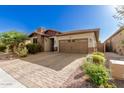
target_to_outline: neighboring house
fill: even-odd
[[[47,30],[40,28],[38,29],[36,29],[38,30],[34,32],[29,35],[29,38],[30,36],[32,42],[35,43],[36,43],[40,44],[44,52],[45,51],[55,51],[57,50],[59,52],[76,53],[85,53],[83,54],[91,53],[95,51],[97,51],[97,44],[99,40],[99,29],[92,29],[82,30],[67,32],[60,32],[53,30]]]
[[[121,55],[124,55],[124,28],[120,28],[120,29],[107,39],[104,43],[104,48],[105,52],[113,52],[117,53]],[[122,43],[123,41],[123,45]]]

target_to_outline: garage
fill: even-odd
[[[88,52],[88,39],[70,39],[66,40],[60,40],[59,43],[59,50],[60,52],[73,53],[80,53],[87,54]]]

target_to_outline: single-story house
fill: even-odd
[[[36,43],[40,44],[44,52],[45,51],[56,51],[60,52],[75,53],[83,53],[85,54],[93,52],[97,50],[97,44],[99,40],[99,29],[91,29],[81,30],[65,32],[61,32],[53,30],[47,29],[49,30],[46,30],[42,28],[38,28],[37,30],[29,35],[30,39],[32,43]]]
[[[105,52],[113,52],[117,53],[121,55],[124,55],[124,28],[120,28],[120,29],[107,39],[104,43],[104,48]]]

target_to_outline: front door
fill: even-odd
[[[54,51],[54,38],[51,38],[51,51]]]

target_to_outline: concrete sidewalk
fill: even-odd
[[[0,68],[0,88],[27,88],[19,82],[7,73]]]

